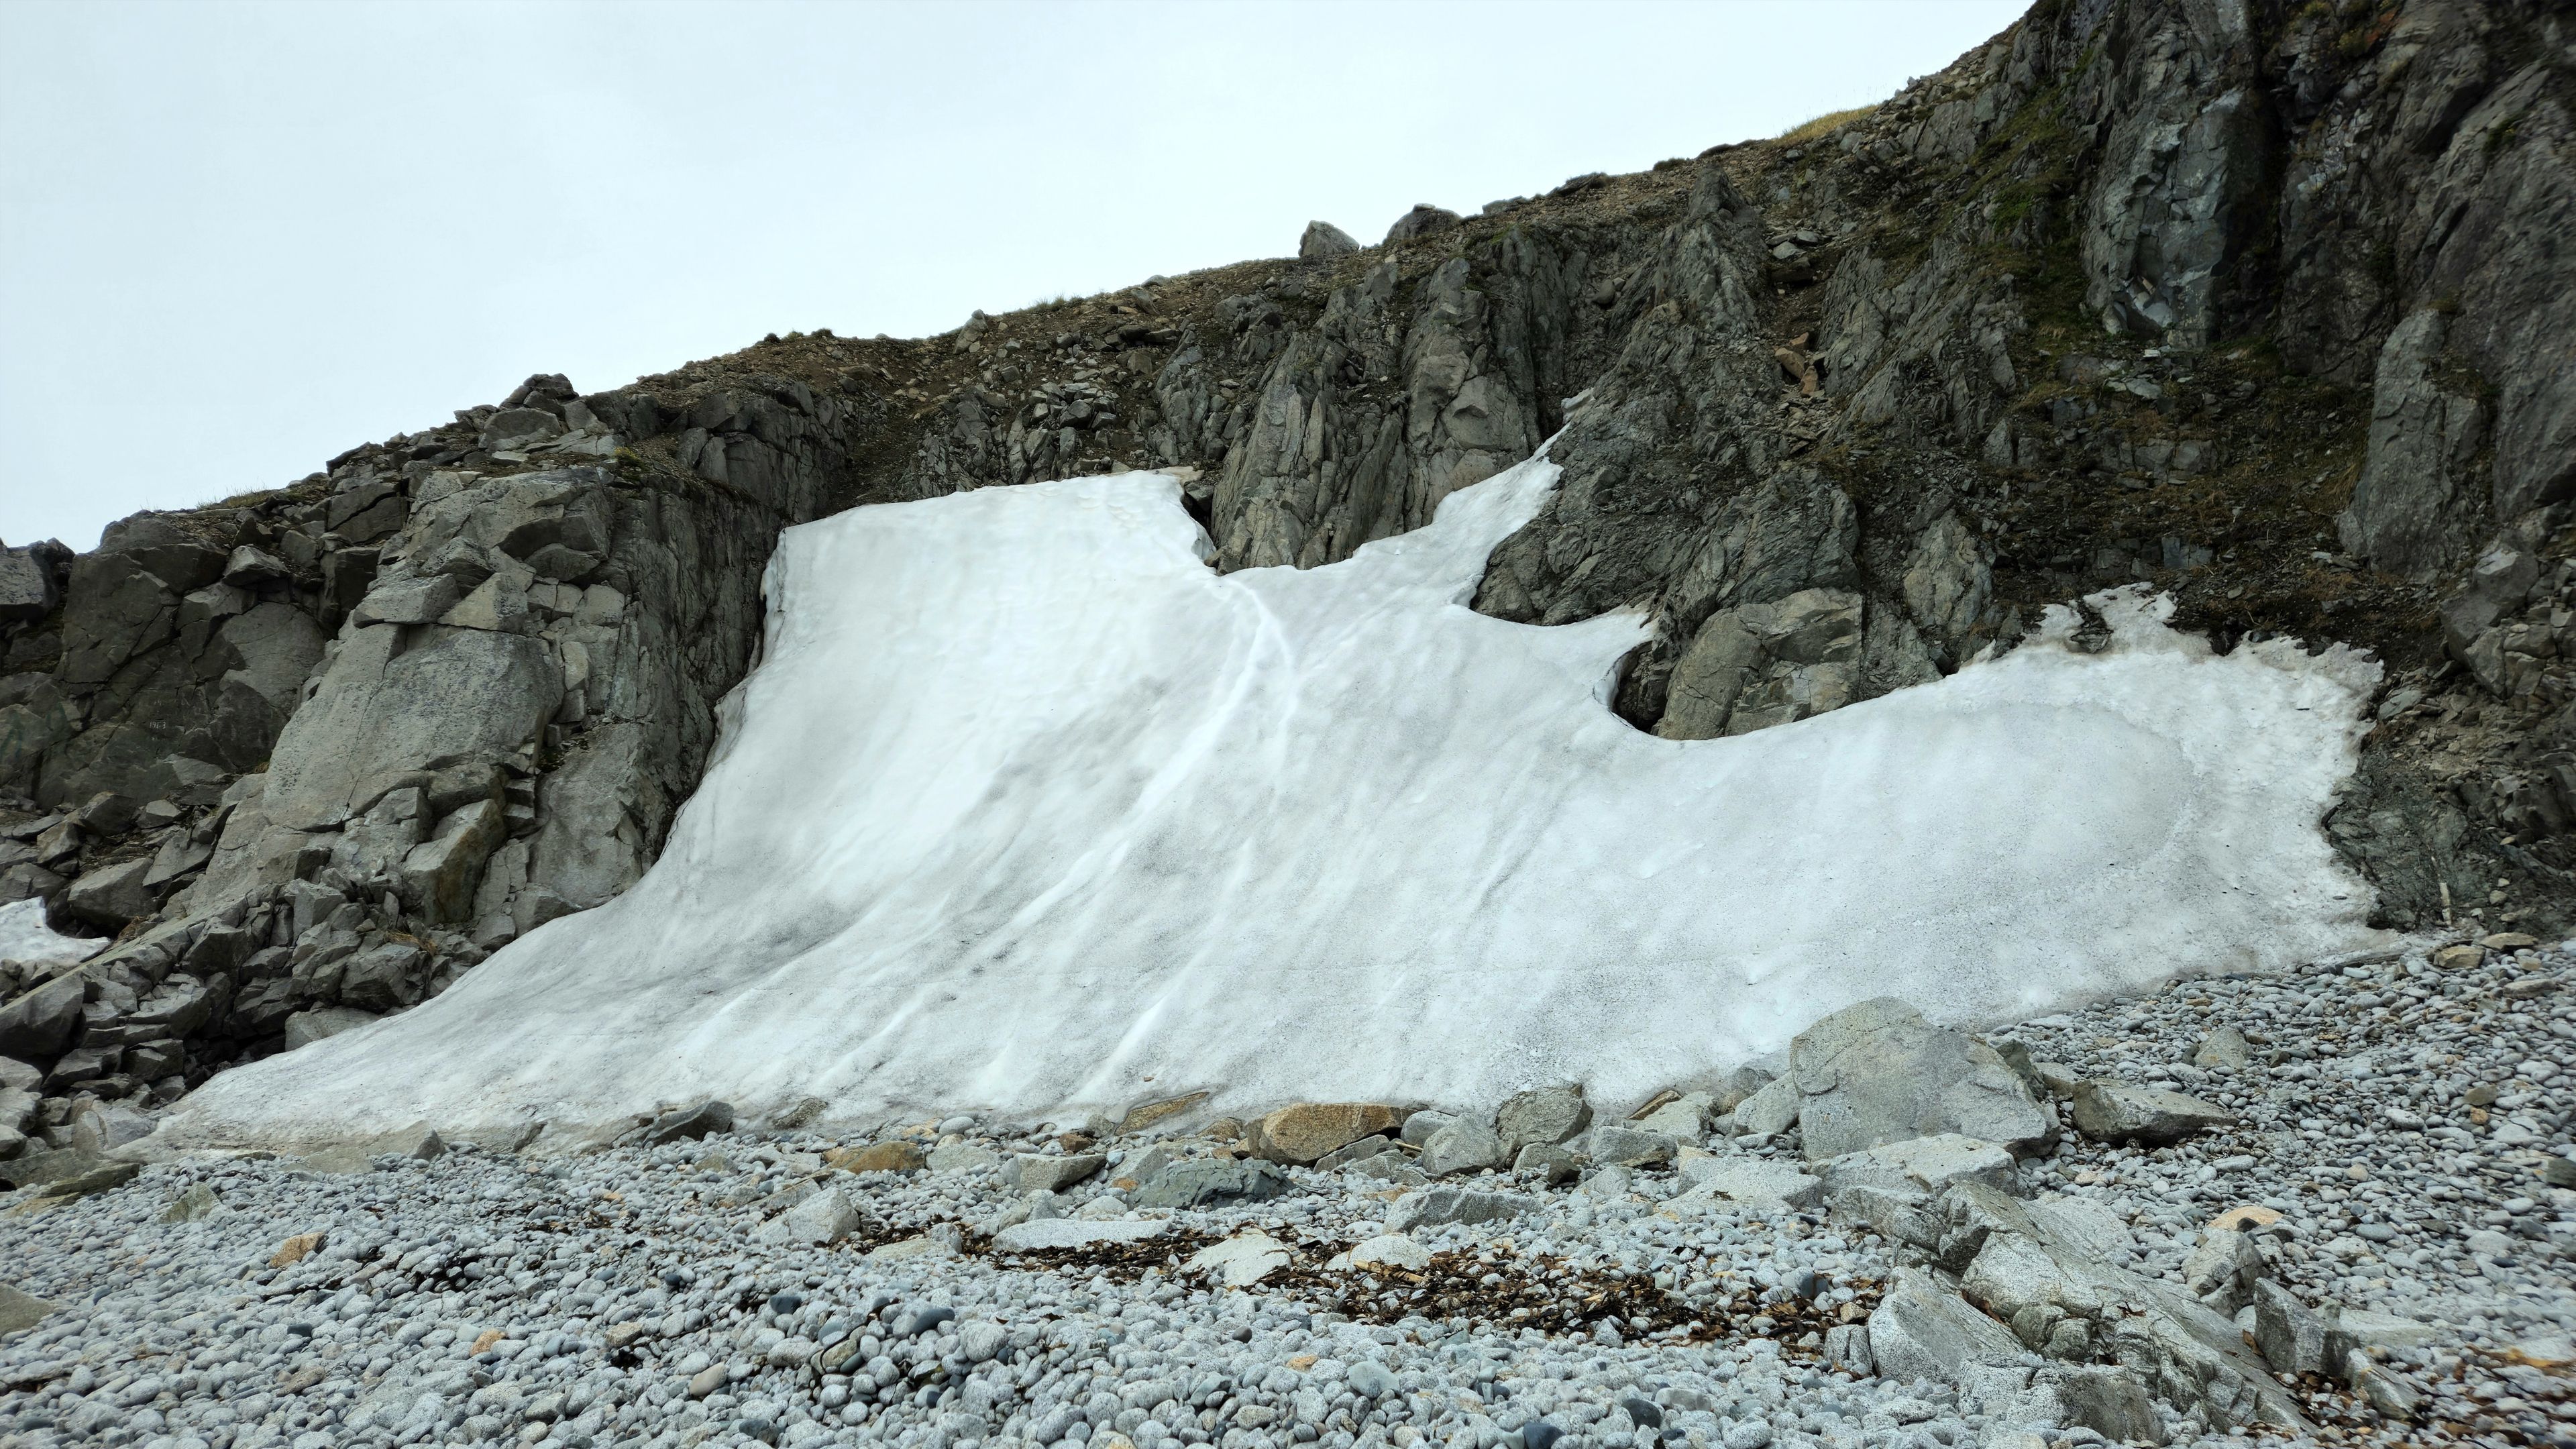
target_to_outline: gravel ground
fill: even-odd
[[[304,1160],[203,1152],[150,1165],[125,1185],[64,1202],[21,1191],[0,1214],[0,1280],[58,1306],[30,1330],[0,1335],[0,1445],[849,1444],[1275,1449],[1306,1443],[1520,1449],[2092,1443],[2093,1431],[1989,1421],[1940,1384],[1859,1378],[1823,1362],[1820,1330],[1863,1318],[1896,1265],[1888,1246],[1816,1212],[1672,1211],[1672,1174],[1607,1170],[1576,1187],[1479,1180],[1531,1195],[1525,1215],[1383,1237],[1407,1185],[1358,1172],[1288,1168],[1286,1195],[1209,1211],[1146,1212],[1114,1185],[1161,1154],[1222,1150],[1203,1135],[1114,1137],[1108,1171],[1034,1204],[1053,1232],[1157,1219],[1160,1237],[1076,1249],[1015,1248],[990,1233],[1032,1210],[988,1154],[1066,1149],[1051,1139],[955,1119],[905,1129],[938,1159],[927,1172],[844,1174],[820,1154],[890,1134],[751,1131],[561,1155],[459,1144],[438,1155]],[[2426,1397],[2417,1424],[2389,1423],[2339,1389],[2309,1386],[2324,1438],[2384,1442],[2576,1443],[2568,1364],[2576,1194],[2543,1179],[2566,1151],[2571,958],[2553,948],[2445,970],[2414,956],[2263,981],[2209,980],[1991,1034],[2024,1042],[2048,1076],[2154,1080],[2235,1109],[2239,1124],[2154,1152],[2070,1140],[2021,1170],[2026,1191],[2103,1201],[2137,1230],[2134,1270],[2175,1278],[2201,1224],[2247,1204],[2280,1214],[2258,1237],[2273,1275],[2308,1301],[2404,1315],[2426,1330],[2383,1365]],[[1266,1280],[1236,1288],[1189,1264],[1204,1246],[1253,1229],[1275,1242]],[[828,1245],[783,1240],[822,1205],[816,1182],[840,1188],[862,1216]],[[1412,1268],[1336,1264],[1358,1243]],[[2177,1442],[2239,1443],[2166,1415]],[[1794,1136],[1755,1150],[1794,1159]]]

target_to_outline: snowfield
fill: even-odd
[[[415,1011],[217,1077],[179,1110],[209,1134],[287,1139],[432,1123],[591,1122],[711,1094],[750,1109],[815,1094],[842,1120],[922,1106],[1055,1118],[1207,1089],[1207,1112],[1313,1098],[1486,1103],[1527,1084],[1572,1078],[1614,1103],[1770,1052],[1822,1013],[1890,991],[1951,1022],[2018,1019],[2193,972],[2266,971],[2370,943],[2368,887],[2338,864],[2317,823],[2351,765],[2376,665],[2272,642],[2222,656],[2161,624],[2170,607],[2134,591],[2097,597],[2115,637],[2099,654],[2071,648],[2075,613],[2061,608],[2031,643],[1945,680],[1748,737],[1675,743],[1637,732],[1605,707],[1615,666],[1648,627],[1627,614],[1552,629],[1501,622],[1465,608],[1491,550],[1541,506],[1558,470],[1537,459],[1446,499],[1434,524],[1327,567],[1214,573],[1170,477],[1132,472],[858,509],[786,532],[771,566],[765,657],[729,702],[719,754],[652,871],[620,900],[536,930]]]

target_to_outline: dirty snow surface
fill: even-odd
[[[2141,593],[2097,596],[2111,643],[2080,651],[2068,609],[2020,649],[1942,681],[1743,738],[1673,743],[1634,731],[1604,704],[1617,661],[1647,634],[1632,614],[1556,628],[1508,624],[1465,608],[1491,550],[1545,501],[1557,469],[1538,459],[1446,499],[1434,523],[1329,567],[1213,573],[1171,478],[1132,472],[858,509],[786,532],[771,568],[765,658],[732,700],[718,756],[651,873],[618,901],[544,926],[412,1012],[222,1076],[190,1100],[200,1126],[269,1137],[529,1118],[585,1123],[709,1094],[748,1108],[818,1094],[839,1118],[923,1105],[1031,1116],[1211,1091],[1210,1109],[1332,1097],[1485,1102],[1532,1081],[1573,1078],[1619,1100],[1784,1046],[1789,1034],[1848,1002],[1894,991],[1947,1021],[2011,1020],[2187,972],[2272,969],[2367,943],[2367,888],[2338,865],[2316,824],[2351,762],[2375,665],[2276,642],[2215,656]]]

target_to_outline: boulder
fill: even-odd
[[[2181,1270],[2185,1288],[2218,1313],[2232,1316],[2251,1302],[2254,1286],[2266,1277],[2268,1268],[2249,1235],[2228,1229],[2210,1229],[2186,1258]]]
[[[1346,232],[1328,222],[1311,220],[1301,236],[1297,255],[1302,259],[1324,258],[1352,253],[1362,249],[1360,244]]]
[[[1802,1101],[1795,1076],[1785,1076],[1773,1080],[1754,1091],[1736,1106],[1729,1116],[1736,1135],[1764,1136],[1775,1135],[1797,1124]]]
[[[1478,1171],[1501,1166],[1509,1160],[1502,1137],[1476,1113],[1459,1117],[1432,1134],[1426,1143],[1416,1164],[1422,1172],[1435,1177],[1454,1173]]]
[[[155,861],[150,856],[133,858],[87,871],[75,879],[63,902],[72,915],[91,924],[113,930],[151,913],[157,902],[148,881]]]
[[[351,618],[361,626],[377,624],[412,625],[435,623],[463,597],[454,579],[441,573],[423,577],[379,578],[353,611]]]
[[[2222,1026],[2205,1035],[2197,1044],[2191,1058],[2192,1064],[2205,1069],[2239,1069],[2248,1065],[2252,1058],[2251,1043],[2235,1028]]]
[[[57,1305],[35,1297],[11,1286],[0,1284],[0,1337],[14,1334],[35,1326],[57,1310]]]
[[[291,1051],[380,1019],[379,1014],[350,1007],[330,1006],[293,1013],[286,1018],[284,1049]]]
[[[866,1221],[865,1215],[836,1187],[820,1190],[773,1219],[758,1234],[760,1241],[781,1244],[828,1244],[848,1235]]]
[[[1712,1094],[1695,1092],[1684,1094],[1635,1119],[1630,1125],[1641,1131],[1658,1133],[1680,1141],[1697,1142],[1706,1134],[1709,1115],[1715,1100]]]
[[[917,1143],[902,1139],[892,1139],[862,1147],[834,1149],[823,1153],[826,1165],[851,1173],[886,1172],[915,1172],[927,1168],[927,1155]]]
[[[679,1140],[697,1140],[709,1135],[732,1132],[735,1121],[735,1110],[729,1102],[711,1099],[689,1107],[664,1113],[642,1128],[639,1137],[644,1145],[660,1145]]]
[[[1825,1160],[1818,1169],[1829,1194],[1853,1186],[1870,1186],[1903,1193],[1937,1194],[1956,1182],[1975,1179],[2009,1191],[2017,1183],[2015,1158],[1997,1145],[1951,1133],[1887,1144]]]
[[[2055,1141],[2057,1120],[1994,1049],[1961,1032],[1929,1023],[1915,1008],[1894,997],[1881,997],[1835,1012],[1802,1032],[1793,1040],[1790,1075],[1800,1090],[1799,1123],[1808,1160],[1820,1161],[1892,1142],[1951,1133],[1991,1142],[2019,1154],[2041,1150]]]
[[[1973,1366],[2015,1364],[2024,1348],[2009,1330],[1942,1285],[1925,1269],[1902,1267],[1868,1320],[1870,1347],[1880,1377],[1899,1382],[1920,1378],[1944,1384],[1958,1384]]]
[[[1224,1287],[1241,1288],[1253,1286],[1274,1271],[1289,1265],[1293,1256],[1286,1245],[1257,1230],[1240,1233],[1203,1248],[1186,1261],[1188,1271],[1214,1275]]]
[[[30,549],[0,549],[0,624],[26,624],[40,621],[51,613],[60,600],[51,560]]]
[[[1770,1212],[1814,1207],[1822,1198],[1824,1181],[1800,1171],[1788,1162],[1756,1157],[1712,1157],[1695,1160],[1686,1171],[1696,1184],[1692,1190],[1666,1202],[1667,1208],[1685,1210],[1725,1203]]]
[[[1397,1129],[1405,1116],[1397,1107],[1379,1103],[1300,1103],[1271,1112],[1252,1123],[1246,1137],[1255,1155],[1274,1162],[1308,1164],[1356,1140]]]
[[[1424,1244],[1404,1233],[1387,1233],[1370,1238],[1353,1246],[1346,1255],[1350,1266],[1357,1268],[1390,1267],[1418,1271],[1428,1266],[1433,1255]]]
[[[1173,1163],[1138,1190],[1133,1205],[1141,1209],[1200,1209],[1278,1197],[1290,1189],[1289,1179],[1274,1165],[1261,1161],[1198,1159]]]
[[[1457,213],[1426,203],[1421,203],[1413,207],[1391,226],[1385,238],[1385,243],[1396,243],[1450,229],[1459,225],[1462,219]]]
[[[1536,1206],[1535,1200],[1523,1194],[1479,1191],[1455,1187],[1433,1187],[1405,1194],[1387,1215],[1386,1224],[1391,1233],[1404,1233],[1418,1227],[1452,1224],[1479,1224],[1523,1216]]]
[[[2117,1081],[2088,1080],[2079,1084],[2072,1097],[2071,1116],[2076,1129],[2089,1139],[2107,1142],[2131,1142],[2148,1146],[2169,1145],[2209,1128],[2231,1124],[2237,1119],[2225,1109],[2168,1089]]]
[[[0,1054],[27,1061],[50,1060],[62,1054],[81,1018],[87,983],[79,970],[59,975],[22,993],[0,1007]]]
[[[2326,1372],[2330,1330],[2334,1327],[2330,1315],[2311,1310],[2287,1288],[2266,1278],[2255,1283],[2250,1294],[2255,1318],[2253,1334],[2258,1351],[2275,1372],[2287,1378]]]
[[[1623,1125],[1598,1125],[1565,1144],[1577,1155],[1599,1165],[1642,1166],[1673,1162],[1679,1146],[1674,1139],[1661,1133]]]
[[[958,1141],[940,1144],[932,1149],[927,1159],[930,1170],[938,1172],[972,1171],[995,1167],[1001,1163],[1000,1155],[988,1148],[972,1142]]]
[[[1010,1176],[1014,1187],[1021,1192],[1057,1192],[1081,1182],[1098,1172],[1106,1163],[1105,1156],[1097,1154],[1068,1154],[1060,1156],[1024,1154],[1012,1160]]]
[[[1089,1220],[1069,1218],[1049,1218],[1027,1221],[1006,1227],[994,1236],[993,1248],[1004,1251],[1022,1251],[1083,1248],[1106,1244],[1132,1243],[1162,1236],[1167,1224],[1159,1220]]]
[[[1591,1126],[1592,1112],[1580,1084],[1566,1083],[1522,1091],[1505,1100],[1494,1116],[1494,1130],[1508,1156],[1531,1144],[1553,1145],[1563,1143]]]
[[[1532,1177],[1550,1186],[1558,1186],[1577,1180],[1580,1175],[1580,1164],[1573,1154],[1558,1146],[1532,1144],[1522,1148],[1514,1158],[1512,1166],[1515,1176]]]

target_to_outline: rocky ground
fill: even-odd
[[[722,1103],[676,1109],[611,1141],[442,1142],[425,1130],[312,1158],[156,1149],[149,1119],[86,1106],[66,1147],[12,1164],[29,1181],[0,1212],[0,1444],[238,1445],[852,1443],[1346,1448],[1431,1441],[1490,1449],[2227,1442],[2228,1433],[2372,1443],[2576,1444],[2569,1344],[2576,1206],[2564,1091],[2575,955],[2496,939],[2315,966],[2285,980],[2188,980],[2165,992],[1969,1039],[1883,1001],[1845,1010],[1801,1035],[1779,1083],[1756,1071],[1620,1121],[1561,1088],[1464,1115],[1347,1103],[1196,1124],[1189,1103],[1022,1131],[964,1116],[861,1133],[735,1122]]]

